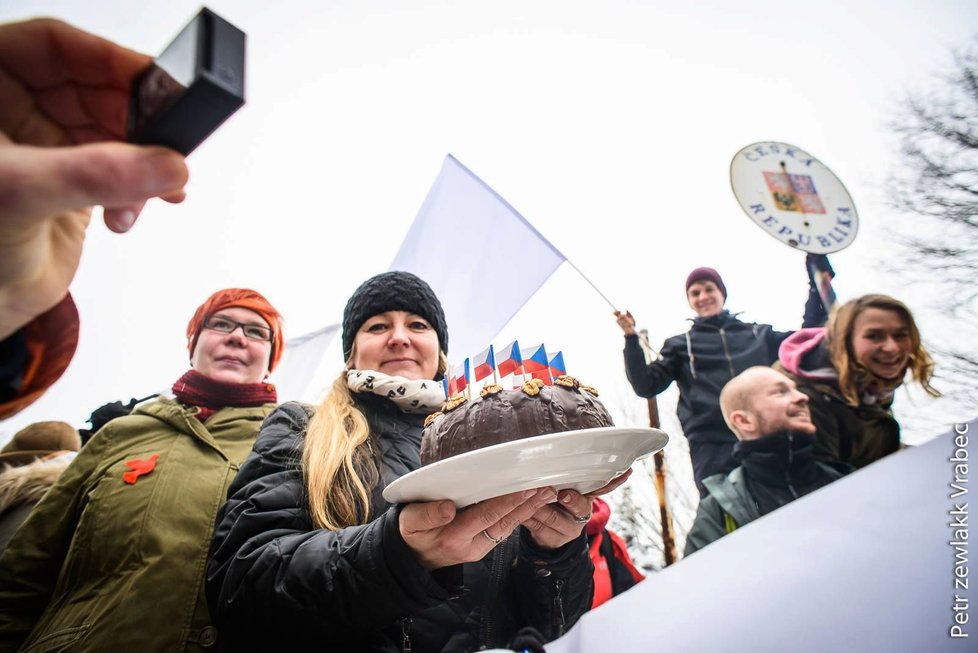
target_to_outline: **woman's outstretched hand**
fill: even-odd
[[[593,498],[611,492],[625,482],[630,477],[632,470],[630,469],[623,474],[597,490],[584,494],[570,489],[560,490],[557,503],[542,506],[530,519],[523,524],[530,532],[535,543],[542,548],[555,549],[577,538],[590,519]]]
[[[546,505],[557,500],[557,494],[553,488],[547,487],[508,494],[482,501],[457,511],[452,500],[407,504],[400,514],[399,526],[401,535],[407,544],[417,555],[421,564],[429,570],[482,559],[499,543]]]

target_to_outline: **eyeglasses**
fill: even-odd
[[[229,334],[240,327],[245,337],[251,340],[262,341],[271,341],[273,333],[271,328],[262,325],[241,323],[222,316],[206,315],[204,321],[204,327],[216,331],[220,333]]]

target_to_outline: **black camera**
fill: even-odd
[[[131,143],[162,145],[188,155],[244,103],[245,49],[245,33],[207,8],[203,8],[151,65],[134,80],[131,95],[126,139]]]

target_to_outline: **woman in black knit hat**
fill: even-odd
[[[489,499],[457,512],[451,500],[391,506],[381,497],[385,485],[420,466],[420,443],[424,417],[440,407],[445,398],[440,381],[447,366],[448,332],[440,303],[426,282],[406,272],[388,272],[369,279],[349,299],[343,317],[343,343],[346,365],[319,407],[286,403],[267,419],[253,452],[230,487],[229,501],[219,516],[208,569],[208,600],[230,650],[472,651],[508,645],[522,628],[533,627],[552,640],[572,625],[590,604],[592,573],[580,517],[589,513],[590,500],[576,492],[542,488]]]

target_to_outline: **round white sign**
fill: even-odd
[[[741,149],[733,158],[730,169],[732,189],[740,205],[752,221],[773,237],[791,247],[815,254],[829,254],[843,249],[854,241],[858,228],[857,212],[849,193],[834,173],[811,155],[796,146],[778,142],[758,142]]]

